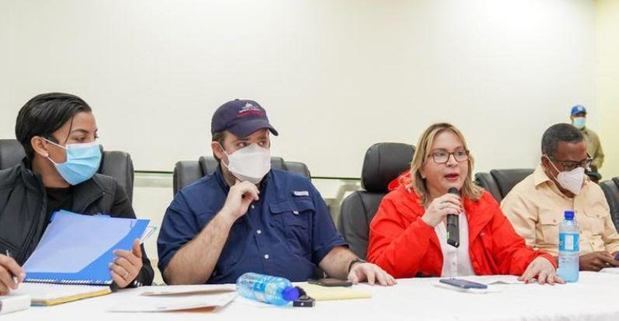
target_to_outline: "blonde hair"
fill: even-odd
[[[432,146],[436,137],[441,133],[446,131],[450,131],[456,135],[461,141],[464,148],[468,151],[467,145],[463,135],[456,127],[448,123],[436,123],[427,128],[422,135],[417,143],[410,169],[411,177],[411,181],[408,187],[413,190],[420,197],[421,205],[425,205],[428,201],[428,191],[425,180],[421,175],[421,169],[425,163],[429,158]],[[469,155],[467,162],[468,166],[468,172],[461,191],[463,197],[478,200],[483,193],[483,189],[473,183],[472,177],[472,173],[474,162],[473,156]]]

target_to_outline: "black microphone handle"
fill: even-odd
[[[446,222],[447,238],[447,243],[455,248],[459,247],[459,219],[457,214],[448,214]],[[448,193],[459,195],[458,188],[452,187],[448,189]]]
[[[446,226],[447,234],[447,243],[452,246],[457,247],[455,248],[459,247],[459,222],[458,215],[451,214],[447,214],[447,222]]]

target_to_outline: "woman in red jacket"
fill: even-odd
[[[539,283],[563,283],[556,275],[554,258],[548,254],[528,248],[501,211],[498,203],[490,194],[472,183],[473,158],[469,153],[464,137],[458,129],[448,123],[439,123],[431,126],[424,132],[417,145],[410,172],[403,174],[396,183],[391,185],[392,190],[382,201],[376,215],[370,224],[370,240],[367,258],[395,277],[436,276],[450,277],[455,276],[505,274],[520,275],[520,280],[528,282],[536,278]],[[458,213],[460,246],[456,247],[448,244],[445,222],[447,215]],[[459,194],[448,193],[449,188],[457,188]]]

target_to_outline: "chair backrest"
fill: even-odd
[[[609,180],[601,182],[600,185],[606,197],[607,201],[609,205],[611,216],[615,226],[619,231],[619,177],[615,177]]]
[[[175,194],[184,187],[196,181],[205,176],[210,175],[217,169],[218,163],[216,159],[212,156],[202,156],[196,161],[178,161],[175,165],[173,176],[173,194]],[[277,169],[284,170],[302,175],[309,179],[311,178],[311,174],[308,168],[304,163],[291,161],[285,161],[280,157],[271,157],[271,167]]]
[[[0,139],[0,170],[3,169],[12,167],[19,163],[25,156],[25,153],[21,144],[17,140],[13,139]]]
[[[511,189],[525,178],[533,173],[534,169],[494,169],[487,173],[477,173],[475,176],[475,180],[477,184],[485,189],[493,195],[498,202],[501,202],[504,197],[511,191]]]
[[[101,163],[98,173],[109,176],[114,177],[125,190],[131,203],[132,202],[134,175],[133,163],[129,154],[121,151],[103,151]],[[17,165],[26,156],[22,146],[16,139],[0,139],[0,170]]]
[[[369,225],[377,210],[382,199],[388,192],[388,184],[409,168],[415,148],[411,145],[400,143],[377,143],[368,148],[363,163],[361,182],[364,190],[354,192],[342,201],[338,223],[338,229],[354,253],[361,258],[366,258],[369,235]]]

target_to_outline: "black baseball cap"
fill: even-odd
[[[252,100],[236,99],[225,103],[216,110],[212,117],[211,130],[212,134],[226,130],[239,137],[246,137],[258,130],[267,128],[273,134],[277,136],[278,132],[269,122],[266,112],[258,103]]]

